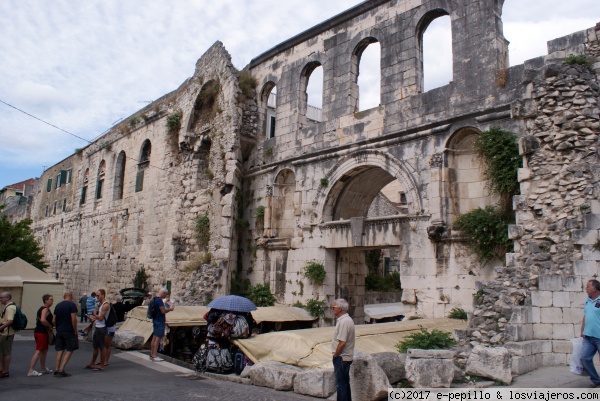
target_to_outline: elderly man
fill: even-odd
[[[11,301],[12,297],[10,292],[4,292],[0,294],[0,303],[3,307],[0,316],[0,360],[2,364],[2,369],[0,373],[0,378],[5,378],[9,377],[9,368],[11,360],[12,345],[14,340],[15,330],[11,327],[16,313],[16,305]]]
[[[157,356],[159,346],[165,334],[166,324],[166,313],[174,310],[174,306],[165,305],[163,300],[168,294],[168,290],[165,288],[161,288],[157,297],[153,298],[150,302],[154,303],[154,309],[157,313],[153,319],[153,337],[151,343],[151,349],[150,360],[156,362],[164,361],[163,359]]]
[[[584,316],[581,328],[581,335],[583,339],[582,355],[581,360],[583,366],[590,376],[592,383],[596,388],[600,388],[600,378],[593,364],[593,358],[596,352],[600,350],[600,282],[594,279],[587,282],[585,289],[587,296],[584,307]]]
[[[337,319],[331,347],[333,358],[333,362],[336,381],[337,397],[337,401],[350,401],[351,397],[350,378],[349,373],[353,358],[355,342],[355,329],[353,320],[348,314],[348,302],[343,299],[338,299],[333,302],[331,307],[334,315]]]
[[[73,301],[73,292],[68,290],[64,292],[63,300],[54,308],[54,321],[56,329],[56,338],[55,342],[56,358],[56,369],[54,373],[54,377],[67,377],[71,375],[65,371],[66,366],[71,357],[73,352],[79,348],[79,344],[77,334],[77,309],[76,305]]]

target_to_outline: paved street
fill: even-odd
[[[226,399],[252,401],[257,400],[310,400],[314,398],[301,396],[290,392],[280,392],[270,389],[209,378],[197,378],[187,370],[165,362],[155,363],[149,361],[147,356],[137,352],[124,352],[114,349],[106,371],[96,372],[82,368],[91,360],[92,350],[91,343],[80,341],[80,349],[74,353],[67,367],[67,372],[71,373],[72,377],[60,378],[50,375],[44,375],[40,377],[26,377],[28,365],[35,348],[32,331],[19,335],[15,340],[9,378],[0,379],[0,400],[9,401],[98,400],[153,400],[162,399],[170,401],[205,400],[221,400]],[[48,367],[55,369],[55,350],[49,350]]]

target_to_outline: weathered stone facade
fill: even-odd
[[[144,266],[155,287],[169,282],[185,303],[199,303],[228,292],[231,278],[268,284],[279,301],[287,304],[344,297],[350,301],[352,316],[362,323],[365,294],[365,250],[394,248],[399,257],[405,313],[440,318],[457,306],[473,313],[471,330],[466,331],[463,346],[498,345],[513,341],[553,340],[552,356],[533,356],[522,366],[566,361],[565,340],[576,334],[584,279],[597,274],[598,204],[598,31],[591,29],[549,43],[549,55],[507,69],[508,52],[501,21],[503,1],[369,0],[292,38],[252,60],[246,69],[259,83],[255,89],[242,85],[224,47],[218,42],[198,60],[195,73],[175,91],[154,102],[81,151],[49,169],[42,177],[34,205],[35,230],[42,241],[51,267],[70,287],[82,291],[104,286],[113,290],[130,285],[135,271]],[[495,203],[496,199],[488,193],[472,146],[477,134],[496,125],[519,135],[525,167],[519,172],[521,195],[515,198],[516,224],[509,229],[516,246],[506,259],[481,266],[450,227],[459,214]],[[450,16],[453,40],[453,79],[448,85],[423,93],[422,35],[433,18]],[[357,81],[362,51],[376,41],[381,47],[380,106],[359,112],[360,95]],[[313,70],[323,67],[323,105],[321,122],[309,117],[306,90]],[[401,188],[402,212],[394,213],[393,203],[373,202],[390,182]],[[326,271],[325,283],[315,286],[302,272],[308,261],[322,262]],[[207,213],[210,221],[210,241],[198,242],[194,219]],[[587,55],[596,63],[590,68],[561,64],[569,53]],[[73,181],[47,191],[46,182],[71,168]],[[207,251],[213,258],[193,272],[186,268],[194,257],[206,258]],[[182,115],[182,128],[176,132],[165,127],[168,117]],[[46,214],[45,207],[66,198],[66,211]],[[268,102],[276,87],[276,107]],[[88,187],[85,202],[81,203],[82,188]],[[101,180],[101,199],[95,194]]]

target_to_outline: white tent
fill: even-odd
[[[11,293],[13,302],[19,306],[28,319],[27,329],[35,328],[37,311],[42,304],[42,295],[49,294],[53,296],[56,304],[63,299],[64,288],[64,284],[46,273],[38,269],[32,265],[17,257],[0,265],[0,292],[7,291]]]

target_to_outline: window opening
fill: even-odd
[[[117,159],[115,171],[115,176],[114,191],[113,200],[119,200],[123,198],[124,188],[124,184],[126,161],[126,156],[124,151],[121,151],[118,156]]]
[[[270,83],[265,86],[264,91],[263,100],[266,104],[265,121],[265,132],[267,137],[271,138],[275,137],[276,133],[276,124],[277,103],[277,87],[272,83]]]
[[[308,78],[308,82],[306,91],[307,97],[307,106],[306,115],[307,119],[318,122],[322,121],[323,88],[323,67],[320,64],[313,69]]]
[[[373,42],[367,44],[365,48],[358,54],[359,62],[357,74],[358,93],[357,110],[361,111],[380,106],[381,70],[380,64],[381,56],[381,51],[379,42]]]
[[[97,186],[96,191],[96,199],[101,199],[102,197],[102,193],[105,175],[105,172],[106,164],[104,160],[100,163],[98,174]]]
[[[446,85],[453,79],[452,61],[452,46],[451,19],[447,14],[436,18],[428,24],[422,36],[423,77],[423,85],[424,91],[426,91]]]
[[[84,177],[80,200],[80,204],[84,204],[86,202],[86,198],[87,188],[89,180],[89,168],[87,168]]]
[[[143,185],[145,172],[149,166],[150,162],[151,150],[151,144],[149,140],[145,140],[142,146],[140,157],[140,163],[138,163],[138,171],[136,175],[135,192],[141,192],[143,189]]]
[[[63,200],[62,207],[62,211],[63,213],[66,212],[67,198],[64,198]]]

